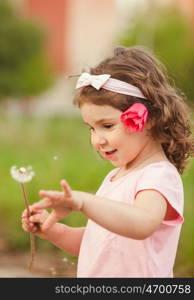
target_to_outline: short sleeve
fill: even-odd
[[[181,178],[178,172],[175,167],[171,164],[167,162],[160,162],[158,163],[151,164],[145,167],[142,173],[137,182],[135,193],[135,195],[142,190],[146,190],[150,189],[158,191],[166,200],[170,205],[176,212],[177,218],[170,220],[163,220],[163,224],[175,226],[184,222],[183,213],[183,207],[184,199],[183,186]]]

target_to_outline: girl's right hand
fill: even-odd
[[[36,211],[30,206],[29,208],[30,212],[30,217],[28,217],[28,213],[26,209],[23,211],[22,216],[22,226],[23,230],[27,232],[31,232],[37,235],[42,238],[46,238],[46,233],[48,232],[42,232],[41,228],[44,223],[49,216],[50,214],[44,209]]]

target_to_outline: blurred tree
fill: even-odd
[[[190,24],[181,14],[178,10],[170,8],[166,9],[159,9],[156,6],[148,8],[145,12],[138,16],[136,15],[126,32],[121,36],[120,43],[125,46],[138,45],[142,45],[152,49],[159,59],[163,62],[167,69],[170,77],[174,79],[176,86],[180,88],[186,95],[189,101],[194,101],[194,87],[193,83],[194,73],[194,53],[193,32]]]
[[[19,98],[32,96],[40,93],[50,86],[53,81],[53,76],[44,52],[44,46],[45,36],[39,27],[28,20],[25,19],[18,15],[14,8],[9,4],[7,0],[0,0],[0,100],[4,99],[7,97],[14,97]]]

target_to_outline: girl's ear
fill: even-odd
[[[155,125],[155,120],[150,120],[146,123],[145,127],[148,131],[149,130]]]

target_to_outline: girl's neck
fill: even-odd
[[[158,162],[161,161],[168,161],[168,160],[165,154],[161,145],[153,141],[153,143],[150,143],[146,145],[139,155],[138,155],[130,162],[124,167],[121,168],[116,177],[120,177],[124,175],[129,172],[140,169],[152,163]]]

